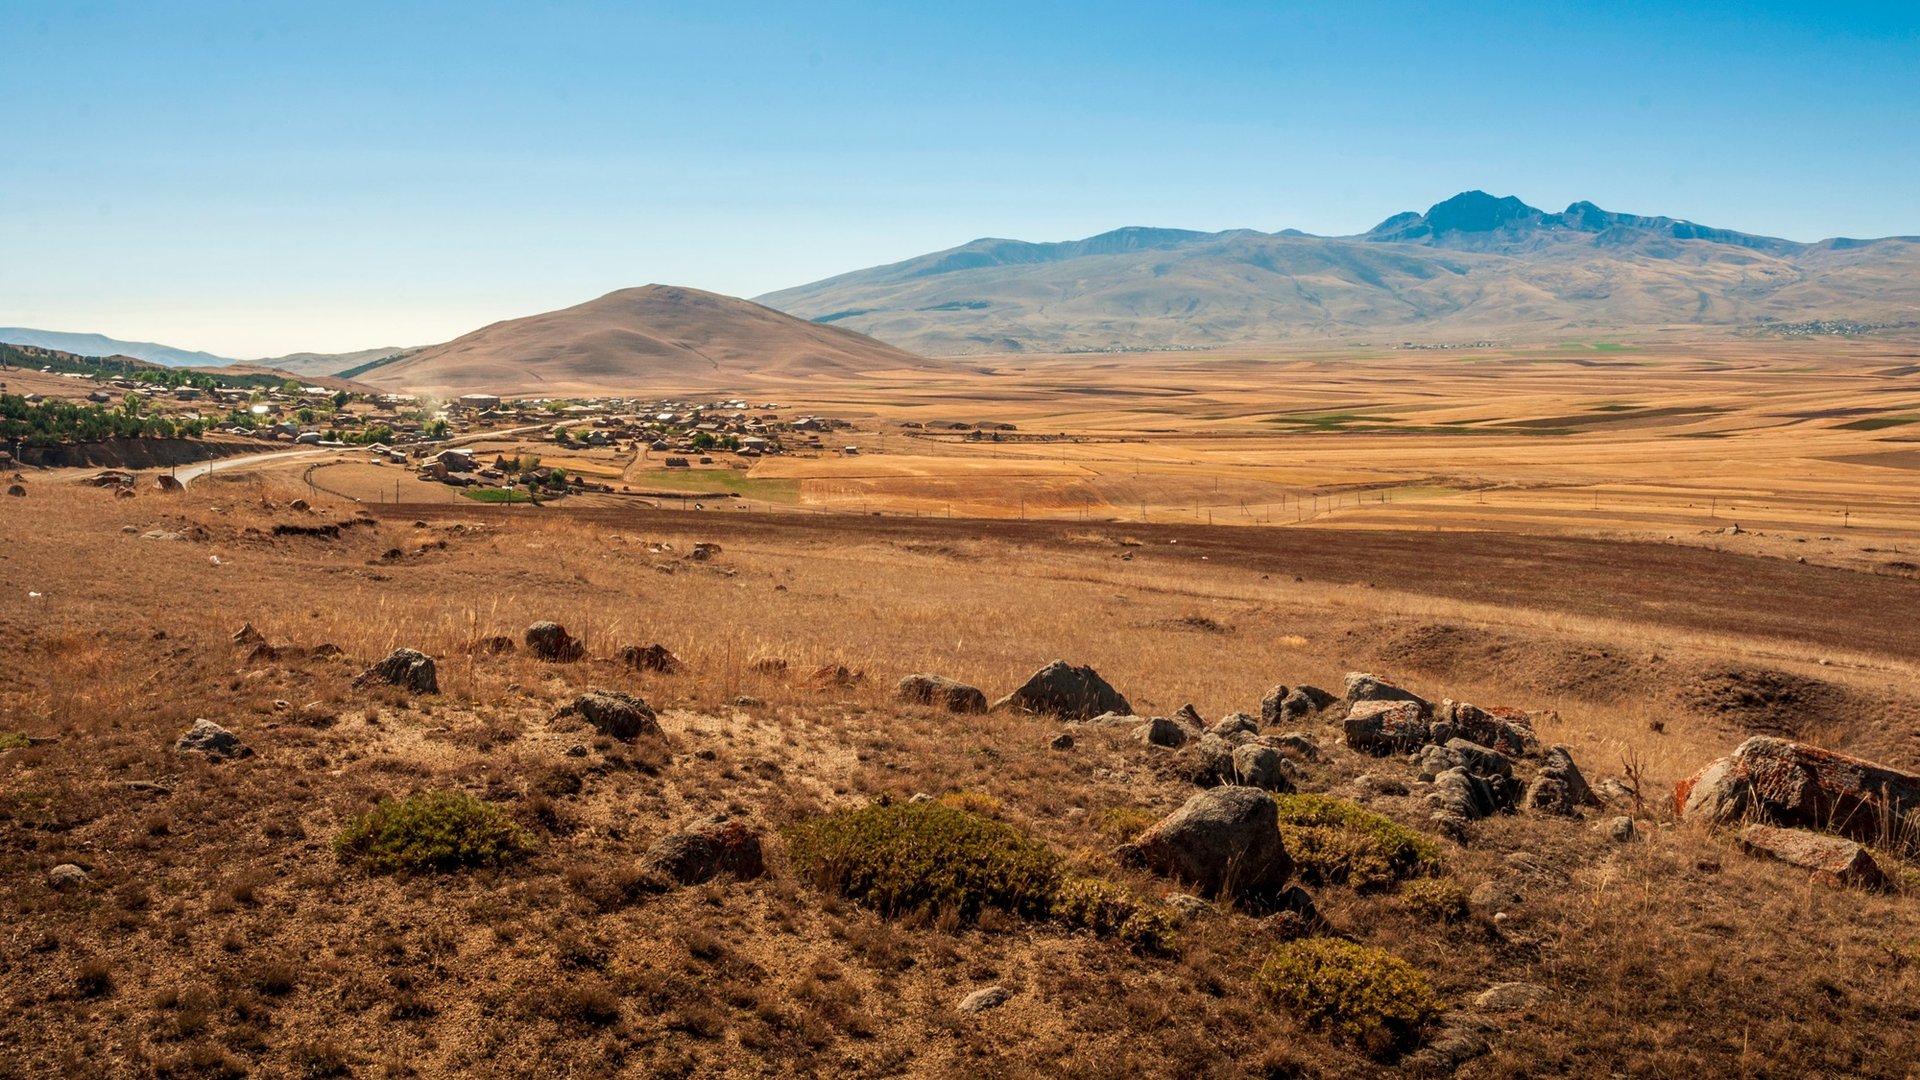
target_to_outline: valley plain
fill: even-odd
[[[1805,741],[1905,770],[1920,766],[1916,543],[1920,346],[1896,339],[1695,338],[1536,347],[1252,349],[1196,354],[984,358],[908,373],[783,372],[687,391],[847,422],[786,453],[671,468],[648,446],[557,444],[553,427],[464,437],[477,462],[527,455],[608,486],[531,505],[486,505],[353,447],[234,458],[169,494],[149,468],[128,488],[89,486],[94,469],[31,469],[0,517],[0,625],[17,645],[0,664],[6,1014],[0,1058],[18,1073],[78,1075],[1016,1075],[1136,1076],[1905,1075],[1920,938],[1911,836],[1895,824],[1864,836],[1881,877],[1836,888],[1677,811],[1674,785],[1755,735]],[[1541,747],[1563,746],[1594,794],[1563,809],[1448,818],[1429,756],[1370,752],[1338,703],[1279,719],[1274,686],[1341,686],[1358,670],[1427,696],[1521,709],[1539,744],[1511,759],[1515,777],[1546,777]],[[1275,758],[1296,892],[1279,901],[1188,896],[1123,846],[1215,785],[1235,712]],[[955,824],[1044,859],[1045,902],[985,901],[889,907],[812,853],[809,830],[862,813]],[[478,802],[506,849],[449,864],[380,869],[349,836],[410,798],[451,791]],[[933,671],[1000,695],[1055,658],[1096,668],[1140,716],[1069,719],[1007,706],[980,714],[900,699],[900,678]],[[1274,964],[1327,949],[1388,999],[1373,1006],[1297,997]],[[751,861],[676,881],[689,834],[754,838]],[[365,674],[397,648],[438,668],[430,692]],[[656,720],[625,731],[578,710],[629,693]],[[175,748],[201,718],[245,744],[236,758]],[[581,644],[550,663],[534,650],[548,619]]]

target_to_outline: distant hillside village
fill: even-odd
[[[459,433],[512,432],[547,425],[550,440],[558,450],[576,452],[604,450],[631,455],[628,460],[659,453],[662,469],[686,469],[715,464],[714,454],[733,454],[736,468],[745,468],[753,459],[798,450],[824,451],[826,434],[851,427],[848,421],[818,416],[780,417],[783,406],[771,402],[753,406],[741,398],[698,403],[680,399],[598,398],[580,400],[506,399],[490,394],[465,394],[446,404],[445,419]],[[495,456],[490,464],[472,450],[450,447],[417,462],[419,478],[464,487],[522,488],[552,494],[587,491],[614,492],[614,487],[542,461],[537,455]],[[392,460],[405,461],[406,455],[389,450]]]

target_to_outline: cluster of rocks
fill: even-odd
[[[1861,842],[1891,845],[1911,844],[1912,826],[1920,809],[1920,775],[1804,743],[1771,736],[1754,736],[1676,785],[1673,806],[1678,818],[1710,827],[1747,823],[1737,838],[1743,851],[1808,870],[1813,879],[1827,884],[1879,887],[1886,878],[1872,854]]]

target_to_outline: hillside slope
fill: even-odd
[[[864,372],[926,366],[926,359],[842,328],[809,323],[744,300],[686,288],[650,285],[617,291],[570,308],[492,324],[454,340],[365,371],[359,380],[387,388],[439,393],[472,392],[594,393],[649,389],[724,389],[819,375],[845,377]]]
[[[1670,218],[1615,214],[1583,201],[1549,214],[1512,199],[1468,191],[1422,212],[1394,215],[1367,233],[1343,238],[1238,230],[1216,233],[1130,227],[1076,242],[1042,244],[990,239],[765,295],[759,301],[805,318],[854,329],[925,354],[1195,347],[1313,337],[1457,338],[1487,335],[1543,335],[1678,325],[1745,326],[1772,320],[1840,319],[1893,324],[1920,320],[1920,239],[1831,240],[1808,244],[1712,228]]]

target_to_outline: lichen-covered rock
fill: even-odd
[[[1752,812],[1772,823],[1835,832],[1859,838],[1872,837],[1886,820],[1899,821],[1920,808],[1920,775],[1806,744],[1768,736],[1747,738],[1729,757],[1717,760],[1675,787],[1675,809],[1684,819],[1715,824],[1735,822]]]
[[[1451,729],[1452,734],[1473,743],[1513,756],[1523,756],[1538,750],[1538,740],[1530,715],[1520,710],[1503,707],[1484,708],[1470,704],[1444,701],[1437,714]]]
[[[1408,752],[1424,744],[1429,736],[1429,723],[1421,706],[1413,702],[1362,700],[1353,705],[1344,723],[1344,731],[1348,745],[1357,751],[1378,755]]]
[[[1072,719],[1084,719],[1109,712],[1131,714],[1133,709],[1128,701],[1090,667],[1068,665],[1064,660],[1055,660],[1035,673],[1021,686],[992,705],[994,709],[1013,707],[1036,713],[1055,715]]]
[[[1179,809],[1118,851],[1123,860],[1194,885],[1205,896],[1277,897],[1293,867],[1279,835],[1277,806],[1266,792],[1245,786],[1224,786],[1196,793]]]
[[[955,713],[983,713],[987,711],[988,703],[984,693],[976,687],[937,674],[919,673],[905,676],[896,686],[896,696],[909,703],[936,706]]]
[[[1809,831],[1754,823],[1741,830],[1740,845],[1750,854],[1774,859],[1809,870],[1816,881],[1833,886],[1852,885],[1877,889],[1885,883],[1883,872],[1871,854],[1859,844],[1842,838],[1822,835]]]

